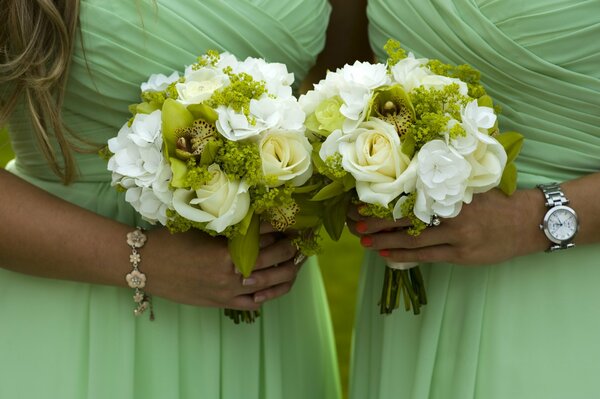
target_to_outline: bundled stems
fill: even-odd
[[[246,324],[254,323],[255,319],[260,315],[260,311],[246,311],[230,309],[225,309],[224,314],[234,321],[235,324],[239,324],[241,322],[248,323]]]
[[[391,314],[393,310],[399,307],[400,300],[400,296],[403,296],[404,303],[406,312],[412,309],[415,315],[420,313],[420,307],[427,303],[427,298],[422,273],[418,266],[406,270],[394,269],[386,265],[383,286],[380,303],[380,314]]]

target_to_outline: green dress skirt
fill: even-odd
[[[377,303],[380,293],[384,263],[376,253],[367,253],[362,271],[354,342],[351,387],[351,399],[470,399],[575,399],[600,398],[600,245],[588,245],[561,252],[536,254],[489,266],[465,267],[447,264],[432,264],[422,266],[430,300],[418,317],[399,309],[389,316],[379,315]],[[437,59],[456,64],[467,63],[482,71],[482,80],[488,92],[503,109],[499,121],[502,130],[514,130],[525,134],[525,143],[518,162],[520,188],[530,188],[540,183],[568,180],[600,171],[600,0],[369,0],[368,9],[370,42],[378,57],[385,60],[382,46],[389,37],[395,38],[418,56]]]
[[[99,399],[183,399],[188,398],[273,399],[340,398],[340,391],[329,312],[318,266],[312,259],[303,267],[290,294],[265,304],[262,315],[254,325],[235,325],[220,309],[185,306],[155,297],[156,320],[152,323],[145,317],[135,318],[132,313],[132,293],[130,289],[37,278],[0,269],[0,398]],[[63,112],[68,126],[84,139],[101,144],[117,133],[121,125],[129,118],[128,105],[139,100],[139,86],[153,73],[168,74],[194,62],[197,56],[209,49],[226,50],[242,58],[252,56],[286,64],[298,82],[304,78],[323,47],[330,8],[326,0],[194,0],[82,0],[80,13],[83,50],[78,45],[75,51]],[[7,167],[11,172],[56,195],[100,214],[134,226],[140,222],[134,210],[110,184],[111,177],[104,161],[94,154],[77,154],[80,177],[74,184],[64,187],[50,171],[36,146],[26,115],[16,114],[11,122],[11,137],[17,159]]]

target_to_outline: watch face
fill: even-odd
[[[552,209],[548,214],[546,224],[548,233],[554,241],[558,243],[571,240],[577,231],[578,225],[576,215],[572,209],[564,206],[559,206]]]

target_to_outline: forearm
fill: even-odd
[[[126,286],[123,276],[130,270],[128,259],[130,250],[126,244],[125,237],[130,227],[93,213],[54,196],[28,183],[4,170],[0,170],[0,185],[1,189],[0,206],[0,267],[36,276],[93,283]]]
[[[600,242],[600,201],[596,200],[600,195],[600,173],[595,173],[574,180],[566,181],[560,184],[566,196],[570,201],[569,206],[575,210],[578,216],[579,224],[579,230],[573,241],[577,245],[581,245]],[[547,210],[544,196],[540,189],[535,188],[515,192],[516,205],[520,208],[515,221],[519,228],[522,246],[518,255],[543,251],[550,246],[550,242],[539,227]]]

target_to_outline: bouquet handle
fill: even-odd
[[[417,262],[397,262],[387,261],[386,263],[383,286],[380,303],[380,314],[391,314],[393,310],[399,307],[400,297],[403,296],[405,310],[408,311],[412,309],[414,314],[420,314],[420,307],[426,304],[427,300],[424,282],[421,272]]]

